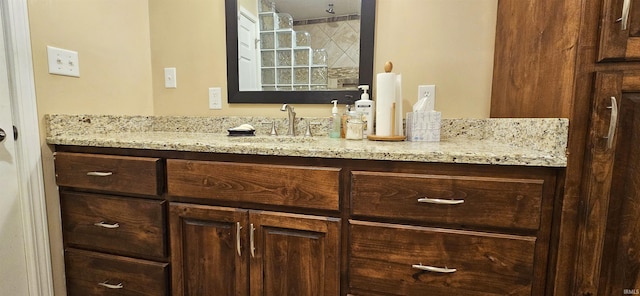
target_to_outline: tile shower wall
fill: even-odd
[[[344,84],[349,84],[353,83],[357,84],[358,78],[359,57],[360,23],[359,16],[345,16],[316,20],[294,21],[293,25],[294,31],[304,31],[309,32],[311,36],[311,47],[314,49],[324,48],[327,53],[328,76],[329,80],[335,79],[339,80],[338,87]]]

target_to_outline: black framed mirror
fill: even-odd
[[[376,0],[361,0],[359,15],[360,26],[359,31],[359,46],[357,72],[357,76],[349,87],[330,89],[331,84],[335,85],[335,81],[322,84],[308,86],[303,91],[302,87],[298,87],[292,82],[293,87],[279,87],[262,82],[260,77],[258,83],[249,90],[244,85],[241,89],[241,84],[247,84],[242,80],[245,74],[239,73],[239,53],[238,38],[239,9],[238,0],[225,0],[227,62],[227,75],[228,103],[279,103],[302,104],[329,104],[331,100],[336,99],[345,104],[347,96],[352,96],[353,100],[358,100],[360,92],[356,85],[367,85],[371,86],[373,77],[373,68]],[[256,48],[261,51],[263,40],[255,39]],[[331,4],[327,8],[327,13],[333,12],[331,0],[326,2]],[[265,76],[258,69],[254,75]],[[292,63],[296,63],[294,49],[293,53]],[[262,63],[265,57],[258,59],[258,63]],[[312,84],[314,79],[311,73],[310,78]],[[292,77],[292,81],[296,79],[295,72]],[[265,14],[260,12],[258,18]],[[304,6],[304,0],[299,0]],[[278,41],[278,35],[274,35]],[[315,63],[311,60],[310,64]],[[279,53],[274,51],[275,55]],[[271,77],[266,79],[275,79]]]

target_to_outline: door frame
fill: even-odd
[[[18,128],[19,136],[16,142],[16,161],[19,184],[19,196],[21,203],[21,213],[23,218],[28,287],[30,295],[54,295],[52,269],[43,176],[42,158],[35,89],[27,5],[27,0],[0,0],[1,13],[3,13],[6,51],[9,77],[10,98],[14,123]]]

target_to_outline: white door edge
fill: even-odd
[[[31,47],[27,6],[27,0],[9,1],[1,0],[2,12],[6,23],[4,27],[8,57],[12,111],[15,124],[18,128],[19,136],[16,142],[16,161],[20,186],[19,190],[23,221],[25,228],[24,236],[26,245],[25,250],[27,258],[27,273],[30,295],[54,295],[46,206],[44,187],[40,140]]]

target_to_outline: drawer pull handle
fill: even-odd
[[[121,283],[115,284],[117,285],[112,284],[108,284],[108,281],[106,281],[104,282],[98,283],[98,285],[111,289],[120,289],[124,288],[123,284]]]
[[[254,258],[255,256],[255,250],[254,237],[254,233],[256,229],[254,227],[252,222],[250,225],[250,245],[251,257]]]
[[[95,223],[94,224],[94,225],[100,227],[110,229],[115,229],[120,227],[119,224],[120,223],[114,223],[112,224],[106,223],[103,221]]]
[[[453,273],[457,271],[457,269],[450,268],[444,267],[445,268],[439,267],[427,266],[420,264],[416,264],[412,265],[413,268],[427,271],[441,273]]]
[[[240,231],[242,227],[240,226],[240,222],[237,222],[236,229],[236,238],[237,236],[236,244],[237,252],[239,256],[243,256],[241,254],[241,250],[240,233],[241,235]]]
[[[113,172],[102,172],[94,171],[92,172],[87,172],[87,176],[94,176],[101,177],[105,177],[113,175]]]
[[[440,204],[443,205],[453,205],[460,204],[464,203],[464,200],[453,200],[434,198],[428,198],[424,197],[426,198],[420,198],[419,197],[418,202],[423,203]]]

